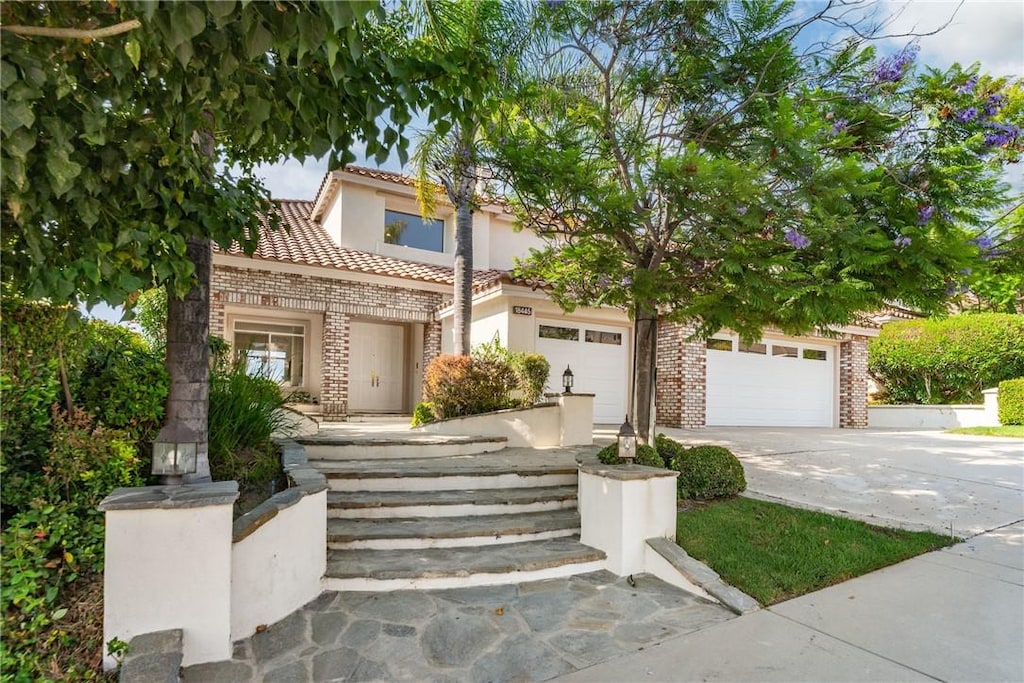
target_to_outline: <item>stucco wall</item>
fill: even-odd
[[[962,427],[995,426],[999,424],[997,416],[993,418],[983,405],[879,405],[867,407],[867,426],[875,428],[924,429],[950,429]]]
[[[231,640],[235,641],[252,635],[258,625],[275,623],[321,593],[321,581],[326,569],[326,490],[301,498],[291,506],[277,511],[275,516],[232,545],[231,574]]]

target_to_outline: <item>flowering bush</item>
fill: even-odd
[[[426,421],[423,406],[429,405],[434,419],[445,419],[458,416],[476,414],[509,408],[530,406],[541,396],[551,368],[546,358],[539,354],[510,352],[495,341],[475,346],[471,358],[445,355],[436,357],[427,367],[424,378],[423,394],[424,402],[419,405],[413,421],[414,426]]]

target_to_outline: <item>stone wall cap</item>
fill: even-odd
[[[610,479],[625,481],[644,480],[670,477],[674,478],[680,476],[678,471],[634,464],[629,465],[581,464],[579,470],[583,473]]]
[[[178,486],[154,486],[123,488],[117,488],[100,503],[99,508],[102,511],[140,509],[180,509],[224,505],[233,505],[238,496],[238,483],[234,481],[219,481],[215,482],[187,484]]]

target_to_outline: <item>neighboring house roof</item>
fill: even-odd
[[[876,328],[880,328],[886,323],[898,320],[906,320],[924,317],[919,313],[911,309],[906,308],[896,303],[892,303],[884,308],[874,312],[862,314],[859,317],[858,323],[866,327]]]
[[[318,223],[310,218],[314,202],[291,200],[275,200],[284,224],[280,230],[270,230],[265,221],[261,228],[259,241],[253,258],[279,262],[285,262],[443,284],[454,284],[453,268],[416,262],[340,247],[331,238]],[[476,270],[473,279],[474,288],[499,280],[505,273],[495,270]],[[219,251],[235,256],[245,256],[244,252],[236,242],[230,249]]]

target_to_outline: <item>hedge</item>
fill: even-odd
[[[726,448],[712,445],[704,445],[688,448],[660,433],[655,440],[656,447],[670,468],[680,472],[678,483],[679,498],[708,499],[735,495],[746,489],[745,475],[741,464],[734,454]]]
[[[1001,425],[1024,425],[1024,377],[1002,381],[998,386],[998,415]]]
[[[665,468],[666,464],[655,448],[644,444],[638,444],[636,457],[634,459],[634,464],[660,468]],[[598,460],[604,464],[621,464],[622,460],[618,456],[618,444],[616,442],[602,448],[597,454]]]
[[[980,313],[959,315],[941,319],[899,321],[887,324],[869,346],[869,372],[880,388],[877,399],[884,403],[897,404],[928,404],[981,403],[983,390],[996,386],[1003,380],[1024,376],[1024,315]]]

